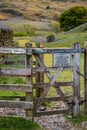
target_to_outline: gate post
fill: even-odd
[[[36,75],[36,82],[39,83],[44,82],[44,72],[38,72]],[[37,88],[36,91],[36,97],[40,97],[40,96],[44,90],[44,88]],[[40,48],[44,48],[44,43],[40,43],[38,44],[37,42],[36,47]],[[43,62],[44,60],[44,55],[43,54],[39,54],[42,60]],[[36,66],[39,67],[40,67],[37,61],[36,62]]]
[[[78,73],[80,70],[80,53],[74,53],[74,55],[73,59],[74,57],[73,62],[73,105],[72,103],[73,107],[73,116],[75,117],[79,116],[80,112],[80,104],[79,106],[80,98],[80,75]],[[80,48],[79,43],[74,43],[74,49],[79,49]]]
[[[84,111],[87,116],[87,79],[85,77],[84,79],[84,97],[86,101],[84,105]],[[87,41],[85,42],[84,55],[84,76],[87,77]]]
[[[26,55],[25,60],[26,68],[30,68],[31,70],[32,71],[32,44],[28,43],[27,42],[25,46],[26,48]],[[33,89],[32,87],[32,92],[26,92],[26,101],[31,102],[33,102]],[[33,117],[33,107],[32,110],[27,109],[26,112],[26,116],[30,118],[32,121]],[[28,85],[32,85],[32,75],[30,76],[27,75],[26,78],[26,84]],[[31,73],[32,73],[32,72],[31,72]]]

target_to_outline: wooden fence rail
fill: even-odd
[[[0,47],[0,52],[2,59],[0,61],[1,65],[0,70],[0,77],[3,76],[8,76],[12,77],[16,76],[25,77],[26,79],[26,84],[0,84],[0,90],[7,91],[21,92],[25,92],[26,96],[26,101],[22,101],[0,100],[0,107],[18,108],[22,108],[26,110],[26,116],[30,117],[31,118],[34,116],[30,113],[33,113],[33,100],[30,99],[33,99],[32,94],[33,96],[32,84],[31,79],[32,81],[32,68],[31,64],[32,58],[31,59],[32,55],[32,49],[31,44],[27,43],[25,47],[26,48],[4,48]],[[23,61],[23,64],[25,64],[25,68],[21,67],[23,68],[16,67],[18,68],[14,68],[14,64],[13,63],[17,63],[18,60],[12,63],[12,62],[15,59],[20,59],[18,55],[20,55],[21,57],[21,55],[25,55],[25,57],[22,56],[23,60],[24,60],[24,57],[25,59],[25,62]],[[2,54],[5,55],[7,54],[7,58],[6,56],[4,61],[2,55]],[[7,64],[10,66],[8,67],[3,67],[1,66],[5,65]],[[15,58],[12,56],[10,55],[16,55]],[[10,56],[9,60],[5,60],[9,57]],[[9,61],[10,59],[10,63]],[[13,67],[11,66],[13,65]]]

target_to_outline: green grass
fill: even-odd
[[[66,117],[66,119],[74,124],[80,124],[84,121],[87,121],[87,115],[81,114],[83,115],[78,116],[80,117],[76,117],[70,118],[72,117]]]
[[[25,118],[15,117],[4,117],[0,116],[0,130],[41,130],[41,129],[38,124],[33,122],[29,120],[23,119]]]
[[[46,47],[52,47],[50,48],[55,47],[70,47],[71,48],[73,43],[78,42],[79,42],[81,47],[84,47],[84,44],[87,39],[87,31],[83,32],[78,33],[80,32],[76,33],[59,33],[56,35],[54,36],[56,36],[56,40],[54,42],[46,43],[45,42]]]

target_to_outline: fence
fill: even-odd
[[[0,48],[0,52],[1,56],[3,54],[8,56],[4,59],[6,59],[10,56],[11,57],[12,55],[16,55],[18,57],[21,55],[25,55],[25,66],[26,64],[25,68],[12,68],[14,67],[7,68],[9,67],[3,68],[5,67],[0,68],[0,76],[20,76],[25,77],[26,75],[26,84],[0,84],[0,90],[7,91],[21,92],[25,92],[26,94],[26,101],[14,101],[4,100],[0,100],[0,107],[4,107],[21,108],[26,109],[26,115],[28,116],[32,116],[33,103],[32,90],[31,74],[32,74],[31,68],[31,64],[32,60],[31,61],[32,54],[32,50],[30,49],[30,45],[26,44],[26,48],[25,49],[23,48]],[[7,64],[15,64],[10,60],[9,62],[7,59],[7,61],[2,58],[1,61],[2,66],[4,63]]]
[[[25,68],[1,68],[0,71],[0,75],[3,76],[25,76],[26,78],[26,83],[25,85],[9,84],[1,84],[0,86],[0,90],[17,91],[22,91],[26,93],[26,101],[3,101],[5,100],[0,101],[0,107],[15,107],[22,108],[26,109],[26,114],[28,117],[32,117],[44,115],[56,114],[65,113],[69,113],[71,112],[75,117],[80,115],[80,105],[84,102],[85,105],[84,106],[85,113],[87,113],[87,101],[86,103],[87,95],[87,50],[86,46],[85,49],[80,48],[79,44],[77,43],[75,43],[71,49],[47,48],[33,48],[32,45],[27,43],[25,48],[0,48],[0,54],[8,54],[15,55],[13,54],[20,55],[25,55]],[[61,110],[47,111],[39,111],[40,106],[41,106],[44,101],[48,101],[52,102],[55,101],[59,101],[61,100],[65,103],[66,107],[66,108]],[[71,70],[72,72],[72,81],[66,82],[61,82],[57,81],[58,78],[60,74],[63,70]],[[43,54],[53,54],[53,66],[49,67],[46,66],[43,59],[41,55],[45,55]],[[81,100],[80,99],[80,76],[84,76],[85,96],[83,101]],[[80,54],[83,53],[84,55],[84,75],[80,73]],[[70,95],[66,96],[61,89],[61,87],[68,87],[66,86],[71,86],[72,88],[72,95]],[[47,97],[47,93],[49,92],[50,88],[54,88],[56,91],[58,95],[59,96],[53,97]],[[33,90],[36,90],[37,93],[39,89],[40,91],[41,92],[35,96],[37,97],[33,97]],[[61,58],[59,58],[60,54],[60,53],[65,55],[65,57],[62,56],[62,61],[64,62],[64,59],[66,62],[64,63],[61,62],[59,65],[59,61],[61,61]],[[49,80],[49,82],[45,82],[44,79],[44,74],[46,75]],[[34,62],[32,56],[34,56],[35,60]],[[70,58],[72,63],[70,65]],[[33,80],[35,77],[35,81]],[[14,63],[12,62],[11,62],[12,64]],[[2,63],[3,59],[1,62]]]

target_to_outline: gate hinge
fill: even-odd
[[[79,105],[83,105],[86,101],[87,100],[81,100],[79,103]]]
[[[83,105],[86,101],[87,100],[81,100],[80,102],[79,100],[79,105]],[[75,103],[72,99],[72,101],[67,104],[69,105],[75,106]]]
[[[75,104],[76,103],[72,100],[71,102],[68,102],[68,105],[70,105],[74,106]]]

